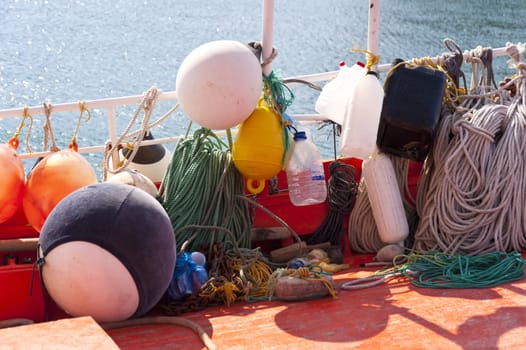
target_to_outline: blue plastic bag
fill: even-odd
[[[183,300],[189,296],[200,290],[203,285],[208,281],[208,274],[205,267],[206,261],[201,264],[197,264],[192,258],[192,254],[186,252],[179,255],[176,260],[176,266],[173,277],[167,290],[166,293],[168,297],[174,300]]]

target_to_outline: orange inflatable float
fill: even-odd
[[[55,206],[67,195],[80,188],[98,182],[95,171],[85,158],[81,156],[78,152],[71,150],[62,150],[48,155],[37,163],[28,176],[26,183],[26,188],[23,197],[23,209],[29,223],[36,231],[40,232],[46,219]]]
[[[0,224],[10,219],[15,213],[22,203],[22,198],[24,190],[24,186],[25,176],[22,162],[16,151],[16,147],[18,142],[15,138],[7,144],[0,144],[0,167],[2,175],[0,182]]]

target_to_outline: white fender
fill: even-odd
[[[364,178],[368,196],[381,241],[387,244],[396,243],[405,240],[409,233],[409,227],[395,173],[392,163],[389,157],[382,153],[376,153],[362,163],[362,174]]]

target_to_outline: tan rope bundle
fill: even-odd
[[[501,97],[506,95],[502,86],[496,94],[483,93],[476,98],[469,96],[457,110],[450,114],[444,113],[434,146],[432,156],[426,162],[422,186],[417,199],[417,205],[421,219],[420,224],[415,234],[415,249],[420,252],[438,250],[448,253],[458,253],[474,255],[495,251],[521,250],[526,247],[526,227],[523,207],[526,197],[526,180],[523,175],[526,170],[526,161],[523,156],[525,150],[526,116],[525,75],[517,75],[509,84],[516,84],[518,93],[512,101]]]
[[[521,176],[526,170],[526,163],[522,158],[524,147],[520,141],[525,137],[526,105],[524,74],[524,66],[521,55],[525,48],[509,44],[509,50],[512,61],[509,66],[517,69],[518,75],[508,80],[497,89],[491,89],[495,84],[493,77],[491,49],[478,47],[468,53],[466,61],[472,65],[472,83],[468,95],[461,89],[456,89],[445,99],[441,122],[433,151],[425,162],[416,201],[416,212],[411,208],[407,187],[407,161],[392,157],[400,187],[403,194],[404,204],[410,225],[414,227],[419,216],[420,222],[414,238],[416,251],[441,250],[452,253],[459,252],[474,254],[496,250],[507,250],[524,248],[526,243],[526,223],[521,210],[526,194]],[[353,251],[364,253],[376,252],[384,246],[379,237],[367,196],[366,187],[362,178],[354,207],[349,219],[349,241]],[[414,64],[423,64],[417,60],[413,60]]]

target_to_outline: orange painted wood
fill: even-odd
[[[81,317],[77,318],[68,318],[55,321],[34,324],[4,329],[0,329],[0,349],[72,349],[115,350],[119,348],[103,329],[90,317]]]

